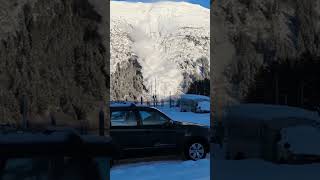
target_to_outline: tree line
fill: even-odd
[[[314,56],[307,52],[302,54],[299,58],[293,59],[287,59],[275,61],[266,66],[263,66],[255,76],[255,80],[250,89],[245,101],[251,103],[257,103],[276,104],[294,106],[309,109],[315,110],[319,106],[320,102],[320,57]]]

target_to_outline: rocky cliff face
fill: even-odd
[[[97,110],[101,101],[107,101],[109,85],[108,52],[105,35],[101,34],[101,26],[107,26],[107,19],[101,12],[101,7],[107,8],[107,4],[100,0],[21,0],[0,0],[0,122],[18,123],[21,117],[19,110],[19,100],[24,94],[28,98],[29,110],[28,114],[31,125],[49,123],[50,116],[54,116],[58,123],[76,122],[81,120],[97,121]]]
[[[112,92],[113,98],[114,99],[130,100],[134,99],[135,100],[139,100],[140,96],[146,91],[146,89],[143,83],[143,77],[141,71],[141,66],[138,62],[136,56],[132,56],[132,57],[128,59],[128,62],[125,62],[119,63],[117,68],[115,72],[111,74],[111,86],[112,84],[110,91]]]
[[[254,76],[260,67],[268,64],[274,61],[279,61],[287,59],[295,59],[300,57],[304,52],[308,52],[315,56],[320,56],[320,0],[315,0],[224,0],[213,3],[212,15],[211,17],[213,23],[211,29],[213,38],[213,75],[220,84],[224,84],[225,90],[229,96],[240,101],[245,97],[249,87],[253,81]]]

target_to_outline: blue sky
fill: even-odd
[[[173,1],[184,1],[189,2],[194,4],[198,4],[204,7],[209,8],[210,8],[210,0],[170,0]],[[123,1],[138,2],[153,2],[158,0],[121,0]]]

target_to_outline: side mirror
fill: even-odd
[[[285,150],[286,149],[290,149],[291,146],[287,141],[284,145]]]
[[[164,123],[164,127],[165,125],[166,127],[174,125],[174,122],[172,120],[168,120],[168,121]]]

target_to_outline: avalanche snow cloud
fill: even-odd
[[[199,70],[203,67],[203,62],[199,63],[199,59],[205,59],[208,68],[209,67],[210,23],[210,10],[201,6],[184,2],[168,2],[144,3],[138,3],[119,1],[111,1],[111,22],[110,26],[111,36],[111,59],[110,66],[111,74],[115,72],[132,57],[136,58],[141,67],[141,71],[143,78],[144,91],[141,93],[147,98],[156,87],[158,96],[163,97],[173,94],[178,94],[184,91],[190,80],[194,81],[203,76],[203,72]],[[115,84],[110,85],[115,87]],[[205,70],[209,71],[209,68]]]

